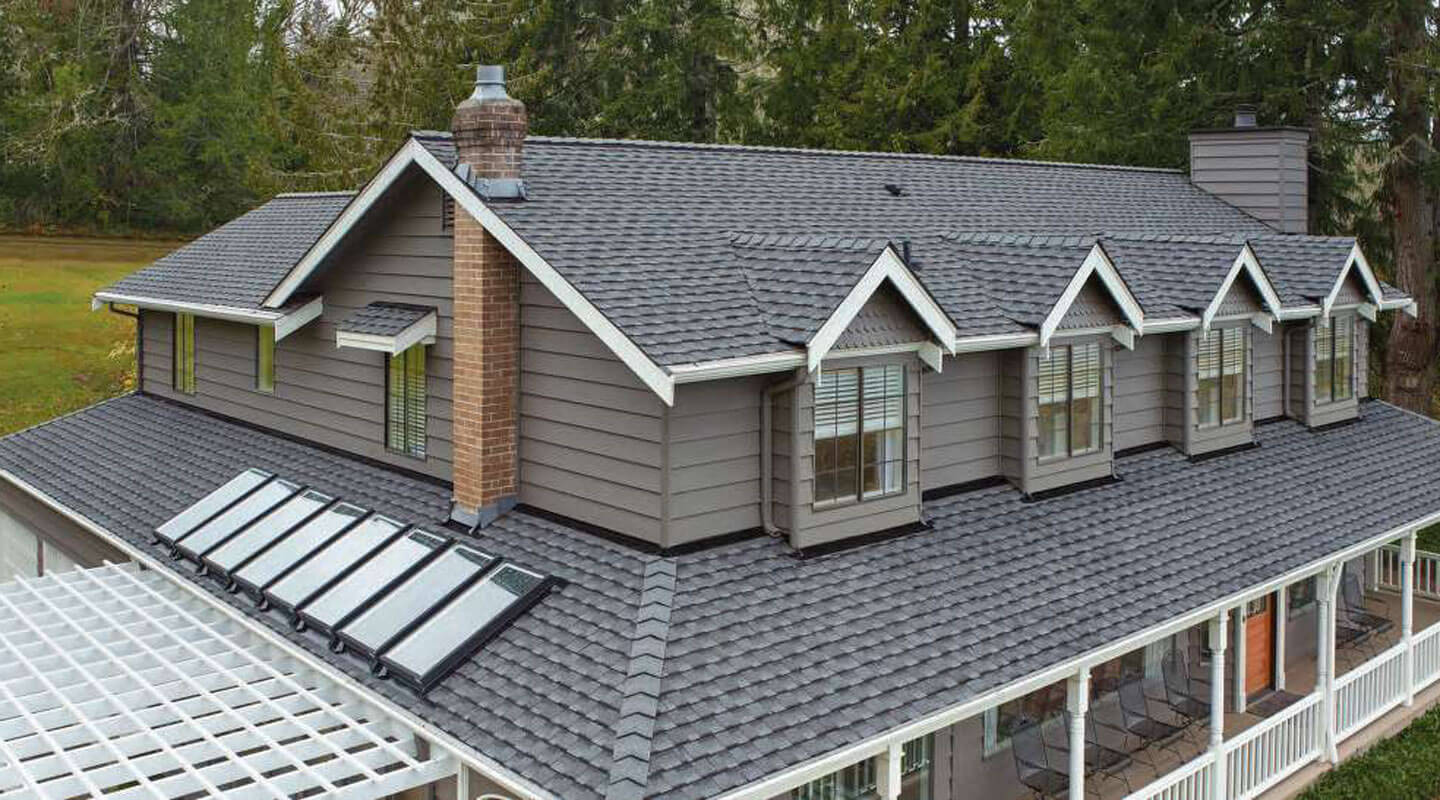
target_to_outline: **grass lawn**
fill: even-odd
[[[1376,743],[1370,750],[1343,763],[1339,767],[1323,776],[1301,796],[1298,800],[1433,800],[1440,796],[1440,707],[1429,711],[1396,736]]]
[[[103,311],[91,313],[89,304],[92,292],[177,247],[178,242],[15,236],[0,236],[0,346],[6,354],[4,368],[0,372],[0,436],[126,391],[133,384],[134,328],[131,319]]]

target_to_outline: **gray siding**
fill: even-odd
[[[1337,293],[1333,307],[1353,306],[1370,301],[1363,282],[1356,268],[1351,268]]]
[[[439,190],[417,179],[374,216],[377,221],[340,254],[337,264],[318,280],[325,299],[324,315],[277,344],[275,355],[276,385],[273,395],[255,391],[256,329],[248,325],[201,318],[196,319],[196,391],[193,396],[173,391],[173,315],[157,312],[144,313],[144,390],[274,430],[447,480],[451,477],[451,363],[452,355],[451,282],[452,245],[449,234],[441,231]],[[427,363],[428,414],[426,459],[389,453],[384,442],[386,357],[378,352],[336,348],[335,325],[357,309],[376,300],[436,306],[439,317],[437,343],[430,348]]]
[[[1028,372],[1030,361],[1027,350],[1007,350],[1000,353],[1001,372],[1000,383],[1001,405],[1000,458],[1001,474],[1017,487],[1024,487],[1026,477],[1024,446],[1024,435],[1027,415],[1035,411],[1029,405],[1025,389],[1033,374]]]
[[[1258,313],[1264,310],[1264,301],[1248,274],[1242,272],[1237,278],[1221,303],[1218,310],[1218,317]]]
[[[1122,314],[1099,278],[1091,277],[1082,288],[1058,326],[1063,329],[1074,329],[1116,325],[1125,322]]]
[[[790,510],[790,539],[793,546],[801,548],[889,529],[918,521],[920,517],[920,489],[921,381],[919,360],[911,355],[903,360],[907,364],[906,491],[902,494],[816,510],[813,506],[814,488],[814,375],[795,388],[795,404],[792,410],[795,429],[792,434],[794,493],[795,500]],[[872,365],[897,362],[894,357],[829,362],[832,367]]]
[[[663,544],[663,498],[667,431],[664,404],[592,333],[543,286],[526,273],[521,290],[520,452],[519,501],[657,544]]]
[[[1118,347],[1114,351],[1115,394],[1114,399],[1114,425],[1115,449],[1120,450],[1165,441],[1165,415],[1166,393],[1165,352],[1166,339],[1164,335],[1138,337],[1134,351]]]
[[[46,544],[61,551],[81,566],[86,568],[99,566],[107,562],[122,563],[130,560],[123,552],[73,522],[7,481],[0,480],[0,511]]]
[[[1357,316],[1356,321],[1356,375],[1357,385],[1356,396],[1362,399],[1370,397],[1369,376],[1370,325],[1368,321]]]
[[[1284,398],[1285,365],[1283,358],[1283,330],[1277,325],[1270,334],[1255,327],[1251,331],[1252,363],[1254,367],[1254,419],[1258,421],[1279,417],[1285,415]]]
[[[793,390],[776,393],[772,399],[772,522],[779,530],[790,530],[795,521],[791,510],[797,505],[796,493],[798,485],[794,479],[795,466],[793,456],[797,442],[798,413],[795,400],[797,393]]]
[[[922,377],[923,399],[921,450],[922,489],[926,490],[1001,475],[1001,364],[1005,354],[994,351],[946,357],[940,374],[926,370]]]
[[[1188,418],[1187,414],[1188,398],[1193,396],[1195,376],[1187,367],[1193,361],[1192,340],[1187,332],[1164,335],[1164,363],[1166,388],[1163,414],[1164,420],[1165,439],[1184,453],[1188,447]]]
[[[668,525],[663,544],[669,547],[716,535],[755,528],[760,525],[760,407],[766,382],[762,376],[678,386],[674,408],[668,409]]]
[[[1251,349],[1253,345],[1253,336],[1246,335],[1245,397],[1242,421],[1202,428],[1198,423],[1198,392],[1192,389],[1187,402],[1187,423],[1190,429],[1186,454],[1192,456],[1250,443],[1253,439],[1255,362]],[[1188,366],[1195,377],[1193,382],[1198,389],[1198,358],[1201,333],[1193,330],[1188,335],[1191,339],[1189,350],[1192,356]],[[1238,328],[1248,332],[1252,325],[1247,321],[1218,324],[1211,327],[1212,335],[1221,330],[1229,328]]]
[[[1192,133],[1190,139],[1191,180],[1195,185],[1287,233],[1305,233],[1307,228],[1308,171],[1306,160],[1307,135],[1302,131],[1286,129],[1234,129],[1234,130]]]
[[[901,295],[887,281],[877,289],[837,341],[835,349],[875,347],[931,340],[931,335]],[[842,357],[841,353],[834,353],[831,357]]]
[[[1309,418],[1309,409],[1313,402],[1313,383],[1311,379],[1313,362],[1313,340],[1308,322],[1286,324],[1283,331],[1289,350],[1289,362],[1287,371],[1289,387],[1289,408],[1287,415],[1292,418],[1304,422]]]

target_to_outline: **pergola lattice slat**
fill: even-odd
[[[431,753],[359,693],[311,670],[159,574],[113,565],[0,585],[0,798],[162,800],[194,795],[269,798],[318,795],[355,800],[370,800],[454,775],[457,764],[449,754]]]

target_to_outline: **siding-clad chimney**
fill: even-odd
[[[453,262],[454,326],[454,506],[451,516],[467,525],[485,525],[514,505],[517,492],[520,264],[477,221],[461,209],[455,214]],[[459,161],[458,170],[477,185],[518,185],[527,119],[525,106],[506,94],[503,66],[480,66],[474,93],[457,107],[451,126]]]
[[[1308,225],[1308,178],[1307,155],[1309,132],[1303,128],[1258,126],[1254,107],[1242,106],[1236,110],[1234,127],[1191,132],[1190,138],[1191,180],[1195,185],[1286,233],[1306,233]]]

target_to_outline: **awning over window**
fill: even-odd
[[[337,325],[336,346],[383,351],[393,355],[401,352],[416,344],[433,344],[437,333],[437,310],[433,307],[405,304],[376,302],[357,310]]]
[[[108,566],[0,584],[0,797],[51,799],[91,797],[115,800],[201,796],[233,798],[317,797],[371,800],[455,775],[455,758],[433,748],[356,692],[306,666],[159,574],[124,566]]]

